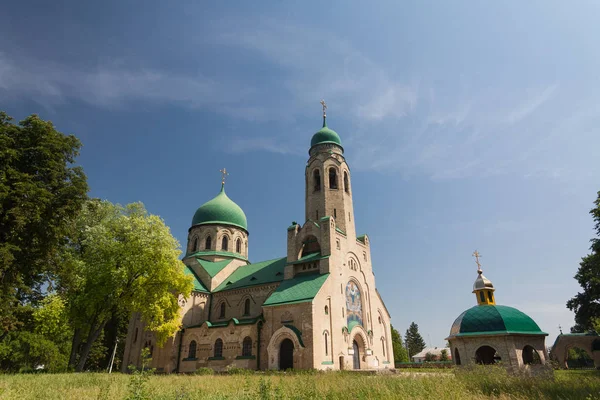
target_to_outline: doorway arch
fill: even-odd
[[[496,349],[490,346],[485,345],[478,348],[475,355],[476,363],[481,364],[487,365],[494,364],[497,362],[501,361],[501,357],[497,353]]]
[[[293,369],[293,361],[294,345],[291,340],[287,338],[281,341],[279,352],[279,369],[282,370]]]
[[[360,369],[360,348],[356,340],[353,340],[353,369]]]

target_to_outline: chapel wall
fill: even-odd
[[[279,282],[272,284],[250,287],[219,292],[213,294],[212,301],[211,322],[215,322],[227,320],[232,318],[243,319],[258,317],[262,312],[262,305],[270,295],[278,286]],[[250,299],[250,314],[244,315],[245,299]],[[226,303],[225,316],[221,318],[220,311],[221,303]]]

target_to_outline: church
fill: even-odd
[[[279,253],[279,257],[259,262],[249,262],[249,227],[244,211],[226,195],[224,178],[219,194],[198,208],[192,219],[183,261],[187,273],[193,278],[194,288],[189,299],[180,297],[182,328],[162,346],[158,346],[152,333],[144,329],[144,324],[135,313],[130,320],[122,364],[124,373],[129,365],[141,366],[141,350],[149,347],[152,356],[151,367],[165,373],[189,373],[207,367],[219,371],[234,367],[258,370],[314,369],[331,370],[394,368],[389,314],[376,287],[371,259],[370,242],[367,234],[357,235],[354,219],[351,175],[339,135],[327,126],[325,102],[323,106],[323,127],[312,136],[305,171],[305,216],[303,225],[293,221],[287,229],[287,251]]]

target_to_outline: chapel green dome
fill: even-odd
[[[454,322],[451,329],[449,338],[465,336],[490,335],[514,334],[537,335],[547,335],[547,333],[541,331],[539,327],[534,320],[524,313],[514,308],[500,305],[477,305],[463,312]]]
[[[320,144],[335,144],[341,147],[341,140],[338,134],[333,130],[327,127],[325,116],[323,122],[323,127],[318,131],[314,134],[311,140],[311,147]]]
[[[247,231],[247,221],[246,216],[242,209],[226,195],[223,185],[220,192],[216,197],[199,207],[195,213],[192,222],[192,226],[196,225],[215,224],[224,224],[236,226]]]

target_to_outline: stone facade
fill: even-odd
[[[334,142],[311,145],[305,171],[306,204],[304,225],[294,223],[287,229],[287,255],[284,259],[254,264],[248,262],[248,231],[226,222],[197,224],[189,229],[186,257],[182,259],[199,283],[189,299],[180,298],[182,329],[162,346],[158,346],[152,334],[144,330],[144,324],[135,314],[130,321],[123,365],[140,365],[141,348],[149,347],[152,352],[152,366],[163,372],[191,372],[204,366],[219,370],[235,367],[264,370],[289,368],[300,369],[376,369],[393,368],[390,316],[376,288],[368,235],[356,236],[353,207],[350,169],[343,155],[343,148]],[[224,262],[225,266],[207,267],[206,262],[215,263]]]

